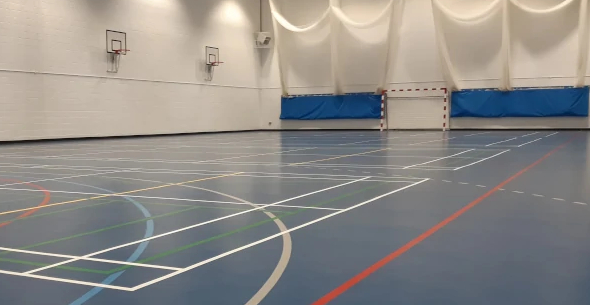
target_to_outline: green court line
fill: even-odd
[[[272,222],[277,219],[281,219],[285,217],[298,214],[309,209],[302,208],[291,212],[290,212],[249,225],[224,233],[199,241],[164,252],[135,262],[136,263],[146,263],[161,258],[198,246],[210,242],[245,231]],[[380,184],[368,187],[333,198],[319,203],[315,205],[311,205],[310,207],[320,207],[352,196],[381,186],[387,183],[380,183]],[[110,273],[113,273],[126,270],[135,266],[125,265],[120,267],[109,270]]]
[[[155,260],[204,244],[248,230],[252,229],[284,217],[298,214],[309,209],[302,208],[291,212],[280,212],[285,214],[271,218],[221,234],[193,243],[170,250],[135,262],[136,263],[143,263]],[[66,240],[97,233],[113,229],[140,222],[186,212],[190,210],[202,208],[212,208],[217,209],[221,207],[212,207],[192,206],[191,208],[142,219],[101,229],[93,231],[53,240],[18,248],[22,250]],[[57,269],[103,274],[110,274],[134,267],[130,265],[123,265],[120,267],[109,270],[101,270],[71,267],[66,265],[54,267]],[[330,199],[308,207],[320,207],[346,198],[379,187],[389,183],[381,183],[371,186]],[[0,262],[3,261],[20,264],[38,266],[43,267],[51,264],[46,264],[20,260],[16,260],[0,258]],[[234,208],[220,208],[222,209],[245,210]],[[7,251],[0,254],[1,255],[13,252]]]
[[[189,207],[186,209],[172,212],[148,218],[145,218],[133,221],[111,226],[96,230],[56,239],[51,240],[23,247],[17,249],[23,250],[37,247],[43,245],[50,244],[75,238],[99,233],[118,228],[154,219],[171,216],[195,209],[210,209],[233,210],[243,211],[248,209],[240,208],[217,207],[209,206],[186,205],[162,203],[143,203],[146,204],[161,205],[166,206]],[[115,202],[126,203],[128,201],[117,199],[99,203],[92,205],[56,211],[30,216],[26,218],[17,218],[8,221],[20,221],[38,217],[46,216],[58,213],[86,208],[95,207]],[[284,211],[275,211],[272,213],[280,214],[285,213]],[[0,252],[0,256],[11,252],[9,250],[5,252]]]
[[[96,230],[78,234],[66,237],[43,242],[19,248],[19,250],[24,250],[34,248],[40,246],[73,239],[80,237],[98,233],[134,224],[143,222],[154,219],[170,216],[181,213],[200,208],[201,207],[197,206],[186,209],[173,212],[152,217],[137,220],[108,227]],[[58,266],[55,268],[65,270],[86,272],[95,273],[106,274],[110,274],[110,272],[106,271],[92,269],[80,268],[65,266]],[[16,260],[4,258],[0,258],[0,262],[8,262],[36,266],[46,266],[51,264],[46,264],[27,261],[21,260]],[[4,254],[15,253],[10,251],[1,252],[0,255],[6,255]]]
[[[234,210],[238,210],[243,211],[247,209],[229,208],[207,207],[199,206],[187,205],[189,208],[184,209],[168,213],[146,218],[136,220],[115,225],[91,231],[77,234],[61,238],[51,240],[18,248],[20,250],[25,250],[38,247],[43,245],[52,244],[58,242],[69,240],[80,237],[99,233],[123,227],[156,219],[175,215],[197,209],[215,209]],[[0,252],[0,255],[11,253],[10,251]]]
[[[97,207],[103,205],[116,202],[120,200],[108,200],[108,201],[96,203],[94,204],[84,206],[80,206],[73,208],[66,209],[60,210],[44,213],[38,214],[34,214],[30,216],[23,218],[14,218],[6,221],[11,222],[22,221],[51,215],[65,212],[87,208]],[[120,201],[123,202],[125,201]]]
[[[87,232],[77,234],[57,239],[47,241],[19,248],[19,250],[25,250],[38,247],[44,245],[50,244],[63,241],[69,240],[80,237],[94,234],[103,232],[114,229],[119,228],[130,225],[145,222],[151,220],[178,214],[192,210],[200,208],[201,207],[192,207],[185,209],[176,211],[147,218],[144,218],[103,228]],[[1,253],[0,255],[12,252],[6,251]]]
[[[20,250],[26,250],[44,245],[51,244],[76,238],[104,232],[110,230],[155,219],[171,216],[198,209],[212,209],[235,210],[243,211],[247,209],[231,208],[215,207],[188,205],[183,205],[160,203],[150,203],[153,204],[189,207],[189,208],[148,218],[145,218],[108,227],[87,232],[60,238],[18,248]],[[29,261],[0,258],[0,262],[9,262],[28,265],[39,266],[45,266],[50,264],[37,263]],[[60,268],[61,266],[55,268],[67,270],[88,272],[106,274],[110,274],[109,272],[100,270],[70,267],[64,266],[65,268]],[[0,252],[0,256],[12,253],[12,251]],[[52,214],[65,211],[65,210],[48,213],[45,214]],[[121,200],[113,200],[112,202],[119,201],[124,203],[127,201]],[[103,205],[111,202],[109,202],[94,205]],[[274,213],[285,213],[283,211]],[[42,216],[41,214],[36,216]]]

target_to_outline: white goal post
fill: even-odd
[[[447,88],[425,88],[421,89],[392,89],[383,91],[382,104],[381,131],[392,129],[441,129],[444,131],[449,130],[450,118],[449,96]]]

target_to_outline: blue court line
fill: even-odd
[[[69,304],[72,305],[79,305],[83,304],[92,298],[103,290],[105,288],[99,287],[94,287],[85,294],[80,297],[76,300]],[[145,250],[149,243],[149,241],[145,241],[140,244],[132,254],[126,261],[129,262],[133,262],[137,260]],[[145,218],[152,217],[151,213],[141,204],[132,198],[128,197],[121,197],[132,203],[141,211]],[[154,222],[152,218],[146,222],[146,230],[143,239],[153,236],[154,230]],[[104,279],[100,284],[109,285],[113,282],[125,272],[125,270],[113,274]],[[115,192],[97,187],[71,182],[65,182],[68,183],[90,187],[110,193],[115,195]]]
[[[69,305],[82,305],[104,289],[100,287],[94,287],[85,294],[74,301]],[[138,247],[126,261],[129,262],[133,262],[137,260],[145,250],[150,242],[145,240],[144,242],[140,243]],[[140,203],[136,201],[132,198],[123,196],[122,198],[134,204],[142,213],[145,218],[153,217],[152,216],[148,209]],[[143,239],[153,236],[154,230],[154,222],[152,218],[146,222],[146,230]],[[113,274],[104,279],[101,284],[109,285],[113,282],[125,272],[125,270]],[[115,192],[98,187],[73,182],[63,181],[57,181],[59,182],[77,185],[92,188],[113,194],[117,194]],[[12,176],[9,177],[31,179],[40,179],[34,177]]]

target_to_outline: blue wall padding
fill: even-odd
[[[368,93],[360,93],[358,94],[333,95],[294,96],[283,97],[281,103],[281,114],[280,119],[285,120],[317,120],[340,119],[377,119],[381,117],[381,95],[377,95]]]
[[[511,117],[560,117],[564,116],[581,117],[587,117],[589,112],[589,87],[582,88],[528,89],[518,89],[514,91],[503,92],[496,90],[465,90],[452,93],[451,117],[483,117],[488,118]]]

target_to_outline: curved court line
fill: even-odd
[[[275,268],[267,280],[263,285],[249,301],[244,305],[255,305],[260,303],[270,292],[278,282],[285,270],[289,262],[292,251],[292,239],[287,227],[277,216],[270,212],[263,209],[262,212],[275,222],[281,233],[287,232],[282,236],[283,242],[283,246],[281,256]],[[256,208],[258,206],[246,200],[228,194],[204,188],[187,185],[180,185],[183,187],[191,188],[206,191],[227,197],[250,205]],[[161,181],[132,178],[114,177],[110,177],[116,179],[132,180],[159,183],[166,183]]]
[[[45,194],[45,196],[43,200],[40,204],[37,205],[38,208],[29,210],[22,214],[17,217],[17,219],[25,218],[33,214],[38,211],[41,207],[49,203],[49,202],[51,198],[51,194],[49,191],[42,187],[38,185],[29,182],[25,182],[13,179],[10,179],[0,178],[0,181],[16,182],[25,184],[33,187],[36,188],[41,191]],[[8,221],[0,223],[0,227],[3,227],[8,225],[12,223],[14,221],[10,220],[12,221]]]
[[[265,210],[260,210],[275,222],[280,232],[287,232],[282,236],[283,242],[283,246],[280,258],[275,268],[267,280],[263,285],[249,301],[244,304],[246,305],[255,305],[260,303],[270,292],[278,282],[285,270],[289,262],[292,251],[292,239],[287,227],[277,216],[270,212]],[[234,199],[249,204],[254,207],[258,207],[254,204],[234,196],[215,191],[193,186],[183,185],[185,187],[199,189],[208,191]]]
[[[69,305],[80,305],[89,300],[105,288],[100,287],[94,287]],[[145,250],[149,243],[149,239],[139,244],[136,249],[126,261],[129,262],[133,262],[137,260]],[[123,196],[123,198],[132,203],[141,211],[145,218],[152,217],[151,213],[140,203],[131,198]],[[154,230],[154,222],[152,218],[146,222],[146,230],[144,235],[144,239],[153,236]],[[123,274],[126,271],[124,270],[109,276],[100,283],[106,286],[110,284]],[[57,181],[59,182],[71,184],[88,187],[103,191],[112,194],[116,193],[99,187],[67,181]],[[28,213],[27,217],[38,210],[28,210],[24,215]],[[21,177],[18,178],[25,178],[29,179],[31,177]],[[18,218],[23,218],[27,216],[21,216]],[[24,183],[27,184],[34,185],[29,183]]]
[[[86,293],[70,304],[71,305],[79,305],[83,304],[99,293],[105,288],[102,287],[94,287]],[[140,243],[136,249],[126,261],[129,262],[135,262],[143,253],[149,244],[150,240]],[[143,205],[132,198],[123,196],[124,199],[134,204],[142,213],[145,218],[149,218],[152,217],[151,213]],[[146,222],[146,230],[144,235],[144,239],[153,236],[154,230],[154,222],[152,218]],[[109,285],[113,282],[125,272],[125,270],[118,272],[110,275],[100,283],[104,285]],[[98,187],[72,182],[61,181],[67,183],[89,187],[104,191],[109,193],[114,194],[115,192]]]

